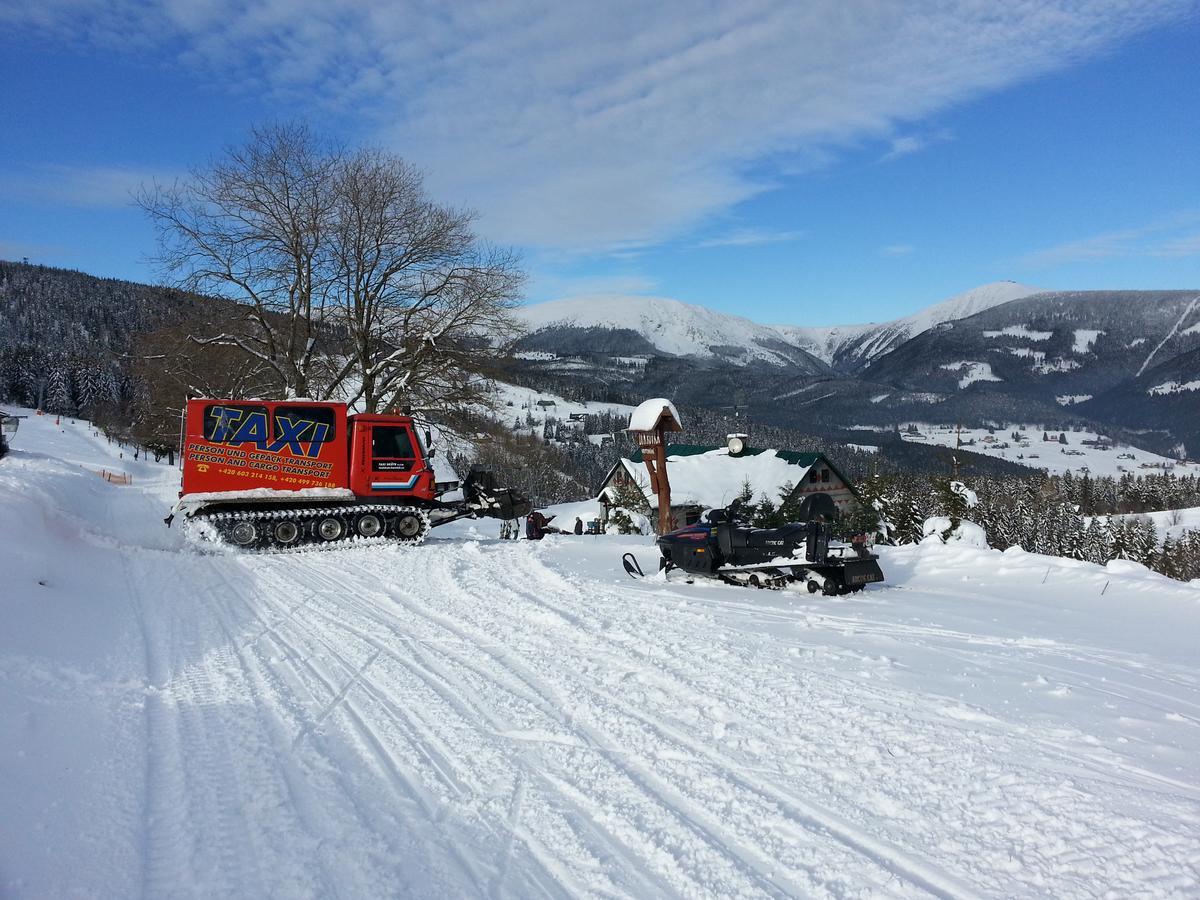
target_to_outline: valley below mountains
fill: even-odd
[[[588,296],[525,306],[514,311],[525,328],[509,367],[493,376],[504,382],[575,400],[636,403],[650,396],[667,396],[682,406],[710,410],[729,419],[738,431],[782,429],[843,445],[890,443],[887,434],[865,439],[863,428],[891,432],[904,423],[981,425],[1017,423],[1059,431],[1078,427],[1170,457],[1200,449],[1200,290],[1144,291],[1049,291],[1012,282],[986,284],[891,322],[831,326],[806,325],[799,307],[791,324],[764,324],[672,299],[641,296]],[[41,397],[53,411],[94,414],[107,403],[124,410],[147,376],[135,368],[147,335],[183,333],[234,317],[237,305],[168,288],[97,278],[83,273],[0,261],[0,399],[32,406]]]
[[[521,379],[600,400],[664,395],[684,404],[738,411],[750,421],[843,437],[855,426],[891,426],[910,421],[973,424],[1013,422],[1043,423],[1050,427],[1088,426],[1165,454],[1200,447],[1200,291],[1045,291],[1007,281],[985,285],[890,323],[841,326],[765,325],[677,301],[650,297],[589,297],[528,306],[519,312],[529,332],[518,346]]]

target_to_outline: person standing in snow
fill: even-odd
[[[581,518],[577,517],[575,521],[574,528],[574,533],[577,535],[583,535],[583,523]]]

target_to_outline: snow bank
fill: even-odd
[[[922,544],[929,542],[938,543],[952,543],[982,549],[989,549],[984,529],[977,524],[964,520],[960,521],[958,527],[947,535],[947,531],[951,528],[951,521],[949,517],[938,516],[927,518],[923,524],[923,537]]]
[[[494,521],[451,523],[419,547],[363,547],[277,556],[197,551],[159,521],[178,484],[172,468],[125,459],[87,427],[24,422],[19,447],[0,463],[0,894],[7,898],[78,897],[986,896],[990,897],[1195,896],[1200,892],[1200,730],[1195,724],[1200,591],[1130,565],[1091,564],[953,543],[879,549],[887,583],[844,598],[625,576],[619,558],[632,551],[652,574],[656,553],[649,538],[549,536],[544,542],[498,541]],[[117,488],[85,471],[123,463],[135,484]]]
[[[327,500],[332,499],[351,500],[356,496],[349,488],[327,488],[315,487],[292,490],[281,490],[262,487],[258,488],[221,492],[201,492],[187,494],[180,500],[180,504],[202,503],[219,500],[251,499],[290,502],[300,499],[318,499]]]

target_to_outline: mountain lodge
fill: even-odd
[[[671,512],[679,526],[697,522],[705,509],[725,507],[739,495],[748,480],[756,501],[764,493],[775,503],[780,503],[784,488],[791,486],[789,497],[798,501],[810,495],[826,494],[838,512],[848,509],[857,499],[855,488],[846,476],[821,453],[745,447],[731,441],[731,447],[669,444],[667,448],[667,472],[671,488]],[[657,511],[657,497],[650,488],[640,449],[613,466],[601,485],[600,500],[612,504],[619,487],[634,484],[645,501],[644,512]]]

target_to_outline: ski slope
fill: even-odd
[[[626,578],[617,561],[625,549],[654,558],[646,538],[552,536],[540,543],[495,541],[492,522],[448,526],[419,548],[373,547],[256,557],[191,545],[160,522],[175,489],[172,469],[127,459],[82,424],[25,420],[0,473],[0,897],[258,897],[814,896],[979,897],[1197,896],[1200,881],[1200,586],[1174,583],[1126,563],[1102,567],[1023,554],[925,545],[885,552],[886,585],[846,599]],[[132,486],[109,485],[87,469],[127,470]]]
[[[964,449],[1060,475],[1069,471],[1076,475],[1106,476],[1118,478],[1125,474],[1141,476],[1170,472],[1178,476],[1200,474],[1200,463],[1172,459],[1131,445],[1108,442],[1108,438],[1091,431],[1063,431],[1040,424],[1008,425],[992,428],[970,428],[944,424],[914,423],[916,433],[908,432],[909,423],[901,423],[901,436],[905,441],[952,448],[961,445]],[[1066,434],[1067,444],[1057,443],[1059,434]],[[1018,440],[1011,437],[1014,432],[1022,435]],[[1051,441],[1043,440],[1048,433]]]

